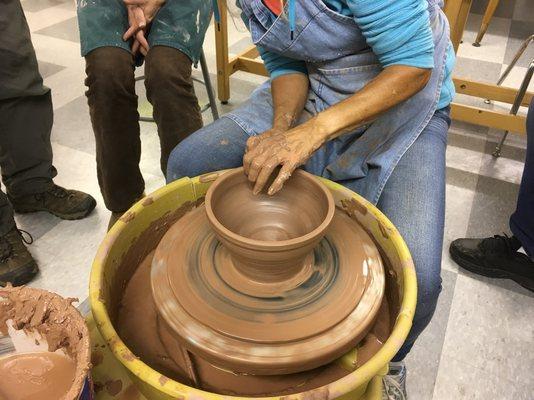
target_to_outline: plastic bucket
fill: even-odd
[[[98,250],[93,265],[90,282],[90,301],[95,323],[118,361],[125,366],[141,392],[150,400],[171,400],[182,399],[195,400],[250,399],[254,397],[235,397],[206,392],[167,378],[138,359],[128,348],[118,335],[114,327],[121,294],[128,280],[144,257],[155,248],[159,240],[155,234],[149,241],[144,233],[148,230],[159,233],[160,238],[175,220],[202,201],[210,184],[222,171],[190,179],[183,178],[160,189],[135,204],[115,225],[107,235]],[[382,347],[370,360],[350,374],[325,386],[310,391],[284,396],[253,398],[267,400],[331,400],[380,399],[381,377],[387,373],[388,364],[403,343],[411,327],[416,304],[417,291],[415,270],[408,248],[399,233],[389,220],[375,207],[360,196],[340,185],[327,180],[323,180],[333,194],[337,205],[345,210],[349,216],[359,221],[376,242],[387,260],[386,285],[395,290],[388,290],[396,317],[392,333]],[[129,249],[136,247],[136,257]]]

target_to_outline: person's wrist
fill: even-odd
[[[314,148],[315,149],[321,147],[324,143],[328,141],[331,133],[327,125],[322,123],[321,118],[316,117],[301,125],[301,127],[306,133]]]
[[[273,127],[272,125],[273,130],[277,130],[283,132],[288,131],[292,126],[294,122],[294,115],[291,113],[275,113],[275,116],[273,120]]]

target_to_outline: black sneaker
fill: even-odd
[[[517,251],[521,246],[518,238],[498,235],[493,237],[482,239],[458,239],[452,242],[450,246],[450,253],[453,260],[462,267],[474,273],[493,278],[507,278],[512,280],[529,290],[534,291],[534,262],[526,255]]]
[[[38,272],[38,267],[35,261],[27,249],[23,242],[30,244],[33,240],[29,234],[25,233],[29,236],[30,240],[23,239],[22,232],[15,228],[6,234],[0,237],[0,286],[5,286],[8,282],[15,286],[19,286],[28,283]]]
[[[52,183],[49,189],[41,193],[19,197],[8,196],[16,213],[28,213],[40,211],[46,211],[62,219],[69,220],[75,220],[84,218],[92,212],[96,205],[96,200],[88,194],[79,191],[66,189]]]

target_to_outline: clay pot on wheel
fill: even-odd
[[[266,283],[279,283],[290,280],[299,274],[312,256],[313,250],[325,235],[334,215],[335,205],[332,194],[316,177],[302,170],[296,170],[280,192],[272,196],[262,193],[255,196],[252,192],[252,185],[245,175],[242,167],[223,174],[209,189],[205,201],[208,220],[217,237],[230,253],[238,270],[249,279]]]

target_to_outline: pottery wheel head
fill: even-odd
[[[384,270],[377,248],[367,233],[342,211],[336,210],[326,235],[302,261],[297,273],[282,281],[267,282],[253,279],[241,270],[234,259],[213,233],[203,205],[184,216],[169,229],[156,249],[151,274],[153,296],[159,313],[166,328],[180,344],[193,353],[224,369],[235,372],[263,375],[285,374],[308,370],[335,360],[356,345],[364,337],[374,320],[384,295]]]

